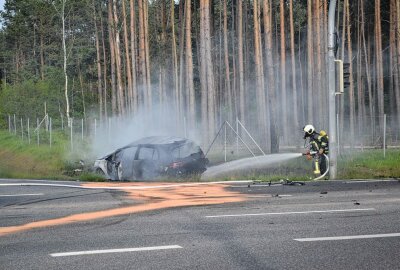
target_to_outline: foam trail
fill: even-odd
[[[297,158],[303,155],[300,153],[283,153],[279,154],[273,154],[248,158],[241,159],[225,163],[215,166],[208,168],[206,172],[203,173],[201,179],[209,179],[223,175],[229,173],[245,169],[252,169],[270,167],[271,165],[275,165],[289,160]]]

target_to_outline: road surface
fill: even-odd
[[[225,184],[194,185],[166,184],[84,184],[77,182],[15,180],[1,179],[0,184],[0,269],[258,269],[400,269],[400,181],[347,182],[339,181],[309,182],[302,186],[273,185],[244,182]]]

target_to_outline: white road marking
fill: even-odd
[[[304,242],[322,241],[326,241],[345,240],[362,239],[379,238],[398,237],[400,237],[400,233],[391,233],[387,234],[381,234],[363,235],[345,236],[329,237],[309,238],[304,238],[294,239],[295,241]]]
[[[280,195],[281,194],[275,195],[267,194],[269,195],[250,195],[246,197],[251,198],[270,198],[275,196],[278,197],[292,197],[292,195],[288,195],[284,194]]]
[[[249,180],[244,180],[242,181],[228,181],[206,182],[194,183],[172,184],[167,185],[147,186],[92,186],[88,187],[77,185],[60,184],[42,183],[32,183],[34,182],[28,183],[10,183],[0,184],[0,186],[39,186],[62,187],[72,188],[87,189],[91,189],[114,190],[137,190],[152,189],[167,188],[187,186],[213,185],[214,184],[223,184],[227,185],[237,183],[253,183]]]
[[[349,209],[329,210],[325,210],[307,211],[287,212],[277,212],[265,213],[245,214],[239,214],[225,215],[205,216],[207,218],[214,218],[231,217],[235,217],[256,216],[277,215],[283,215],[304,214],[325,213],[337,213],[352,212],[369,211],[373,211],[376,209],[372,208],[366,208],[364,209]]]
[[[130,252],[147,251],[161,250],[176,249],[181,249],[182,247],[178,245],[171,245],[167,246],[160,246],[148,247],[134,248],[114,249],[97,250],[81,251],[71,252],[57,253],[53,253],[49,255],[52,257],[62,257],[71,256],[90,255],[97,254],[118,253]]]
[[[29,196],[42,196],[45,194],[39,193],[35,194],[12,194],[0,195],[0,197],[14,197]]]
[[[398,182],[398,180],[392,179],[388,179],[384,180],[359,180],[347,181],[343,182],[346,184],[350,184],[365,183],[370,183],[387,182]]]

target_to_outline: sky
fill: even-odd
[[[0,10],[3,10],[3,8],[5,0],[0,0]]]

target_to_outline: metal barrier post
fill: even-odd
[[[384,114],[383,129],[383,153],[385,159],[386,157],[386,114]]]

